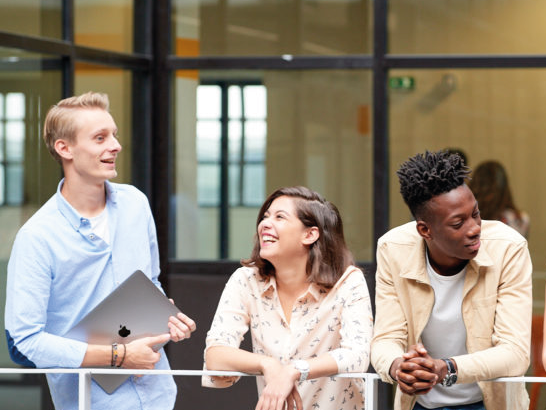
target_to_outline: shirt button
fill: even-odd
[[[89,237],[92,241],[95,237],[93,234],[90,234]]]

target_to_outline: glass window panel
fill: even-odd
[[[389,53],[412,54],[477,54],[481,53],[502,54],[546,53],[546,45],[543,40],[546,33],[544,18],[546,14],[546,3],[541,0],[507,0],[500,2],[496,0],[466,1],[456,0],[391,0],[388,6]]]
[[[265,146],[267,130],[267,125],[266,121],[260,120],[245,121],[245,160],[263,160],[265,152]]]
[[[530,215],[531,225],[528,241],[533,264],[533,287],[537,287],[534,306],[535,314],[543,314],[544,283],[546,279],[546,260],[542,257],[546,244],[546,217],[541,206],[546,198],[543,176],[546,172],[544,130],[546,126],[546,118],[542,113],[542,102],[546,97],[546,69],[520,69],[412,70],[392,70],[391,76],[409,76],[415,79],[415,88],[410,92],[393,89],[389,91],[390,169],[389,174],[394,176],[396,169],[404,160],[418,152],[448,148],[459,148],[466,153],[468,164],[474,170],[482,161],[493,160],[500,162],[506,169],[515,206]],[[398,180],[393,176],[390,183],[390,225],[395,226],[411,220],[411,215],[400,194]]]
[[[252,161],[264,161],[266,156],[266,134],[260,134],[262,135],[248,133],[245,142],[245,162]]]
[[[188,154],[188,148],[196,138],[196,131],[187,124],[197,124],[198,109],[188,110],[189,101],[197,101],[200,81],[228,84],[233,78],[245,89],[244,80],[263,83],[265,103],[259,120],[245,121],[244,143],[245,162],[229,162],[228,186],[229,195],[227,225],[228,258],[237,259],[249,256],[258,208],[269,193],[281,186],[305,185],[319,192],[338,206],[345,222],[346,240],[358,261],[369,261],[373,259],[372,167],[371,102],[372,89],[371,72],[366,70],[288,70],[244,71],[230,70],[226,72],[199,70],[199,78],[190,77],[186,71],[177,71],[173,87],[175,120],[173,136],[176,157]],[[216,181],[214,198],[220,200],[220,161],[213,176],[202,177],[198,157],[175,162],[174,189],[174,242],[170,244],[174,257],[182,259],[219,258],[219,238],[205,251],[194,246],[195,253],[190,253],[184,248],[195,238],[205,234],[201,229],[210,229],[210,224],[216,223],[218,236],[221,222],[219,214],[211,216],[201,202],[198,193],[205,188],[211,189],[211,178]],[[188,222],[187,215],[212,219]],[[228,126],[229,132],[234,133],[237,121],[232,120]]]
[[[11,120],[19,120],[25,118],[25,99],[24,94],[20,93],[8,93],[5,100],[6,102],[6,119]]]
[[[243,199],[245,205],[258,207],[261,206],[266,197],[265,188],[265,165],[259,164],[260,165],[249,164],[244,167],[244,176]]]
[[[10,205],[22,205],[23,201],[23,185],[24,171],[22,165],[7,165],[6,170],[6,203]]]
[[[4,141],[5,123],[0,119],[0,161],[4,161],[4,154],[5,148]]]
[[[229,180],[229,202],[231,206],[236,206],[241,204],[240,191],[240,168],[238,164],[234,164],[229,166],[229,174],[228,172]]]
[[[221,89],[219,86],[209,85],[205,85],[197,87],[197,119],[219,119],[221,116]]]
[[[134,0],[110,0],[106,2],[100,1],[74,0],[74,32],[75,42],[80,45],[104,49],[121,52],[133,52]]]
[[[126,70],[99,65],[77,62],[75,73],[75,95],[81,94],[90,90],[107,94],[110,102],[110,112],[118,128],[118,139],[123,148],[116,160],[116,168],[118,176],[111,181],[121,183],[132,183],[132,156],[133,142],[132,115],[133,111],[132,84],[132,74],[130,70]]]
[[[271,1],[262,1],[256,0],[227,2],[172,0],[172,29],[175,39],[173,43],[173,53],[181,56],[234,55],[240,56],[257,55],[339,55],[371,53],[373,28],[372,23],[372,0],[301,1],[295,2],[287,0]]]
[[[5,187],[5,166],[2,164],[0,164],[0,205],[4,205],[5,201],[5,195],[4,197]]]
[[[197,170],[198,201],[200,205],[209,206],[216,206],[219,204],[220,192],[220,168],[218,165],[210,164],[199,164]]]
[[[63,0],[20,0],[16,1],[12,0],[0,0],[0,25],[2,31],[39,37],[46,37],[60,39],[62,36],[62,8]]]
[[[242,117],[241,86],[230,86],[228,89],[228,115],[230,119],[238,119]]]
[[[10,162],[15,161],[22,161],[24,152],[25,129],[23,121],[9,121],[6,125],[6,160]]]
[[[266,118],[266,88],[263,86],[244,86],[245,112],[245,117],[248,119],[261,119]]]
[[[242,129],[242,125],[240,121],[229,121],[228,125],[229,141],[229,161],[239,161],[241,157],[241,149]]]
[[[59,101],[62,95],[62,78],[60,58],[52,55],[43,55],[0,46],[0,159],[9,163],[0,163],[0,206],[0,215],[0,282],[6,283],[6,269],[12,245],[18,230],[34,212],[54,194],[61,175],[59,166],[49,153],[41,137],[41,128],[45,114],[51,105]],[[54,14],[60,11],[60,1],[47,2],[50,9],[41,8],[46,2],[29,0],[24,2],[10,2],[0,1],[0,25],[3,30],[40,36],[50,36],[44,25],[52,23]],[[15,367],[9,356],[7,343],[5,339],[0,339],[0,367]],[[32,397],[28,396],[23,399],[27,408],[41,408],[40,395]],[[0,297],[0,326],[3,327],[5,299],[4,293]],[[19,376],[2,376],[11,380],[18,380]],[[6,120],[6,110],[10,115],[14,120]],[[57,62],[59,69],[54,69]],[[47,70],[41,69],[47,65]]]
[[[220,121],[197,121],[197,157],[199,161],[220,161],[220,148],[221,126]]]

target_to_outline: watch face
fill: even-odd
[[[448,374],[445,379],[444,381],[444,385],[447,387],[449,387],[456,383],[457,379],[457,375],[455,374]]]

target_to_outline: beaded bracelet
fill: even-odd
[[[124,348],[124,350],[122,358],[119,365],[116,367],[121,368],[124,362],[126,355],[126,345],[124,344],[122,344]]]
[[[116,367],[118,356],[118,345],[115,341],[112,345],[112,354],[111,367]]]

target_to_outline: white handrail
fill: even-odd
[[[212,376],[257,376],[254,374],[249,374],[240,372],[226,371],[194,370],[152,370],[97,368],[88,368],[68,369],[64,368],[46,369],[12,368],[0,368],[0,374],[57,374],[61,373],[78,374],[79,378],[79,410],[91,410],[91,376],[94,374],[125,374],[154,375],[169,374],[173,376],[201,376],[205,375]],[[365,397],[365,408],[368,410],[377,410],[377,383],[379,376],[374,373],[341,373],[332,376],[344,378],[360,378],[364,379],[366,392]]]
[[[154,375],[169,374],[173,376],[257,376],[254,374],[249,374],[240,372],[228,371],[192,370],[152,370],[97,368],[89,368],[67,369],[66,368],[46,369],[12,368],[0,368],[0,374],[59,374],[61,373],[78,374],[79,378],[79,410],[91,410],[91,376],[94,374],[125,374]],[[340,373],[332,376],[344,378],[362,378],[365,382],[365,410],[377,410],[377,391],[379,376],[374,373]],[[493,379],[493,381],[506,382],[546,383],[546,377],[524,376],[517,377],[504,377]]]

